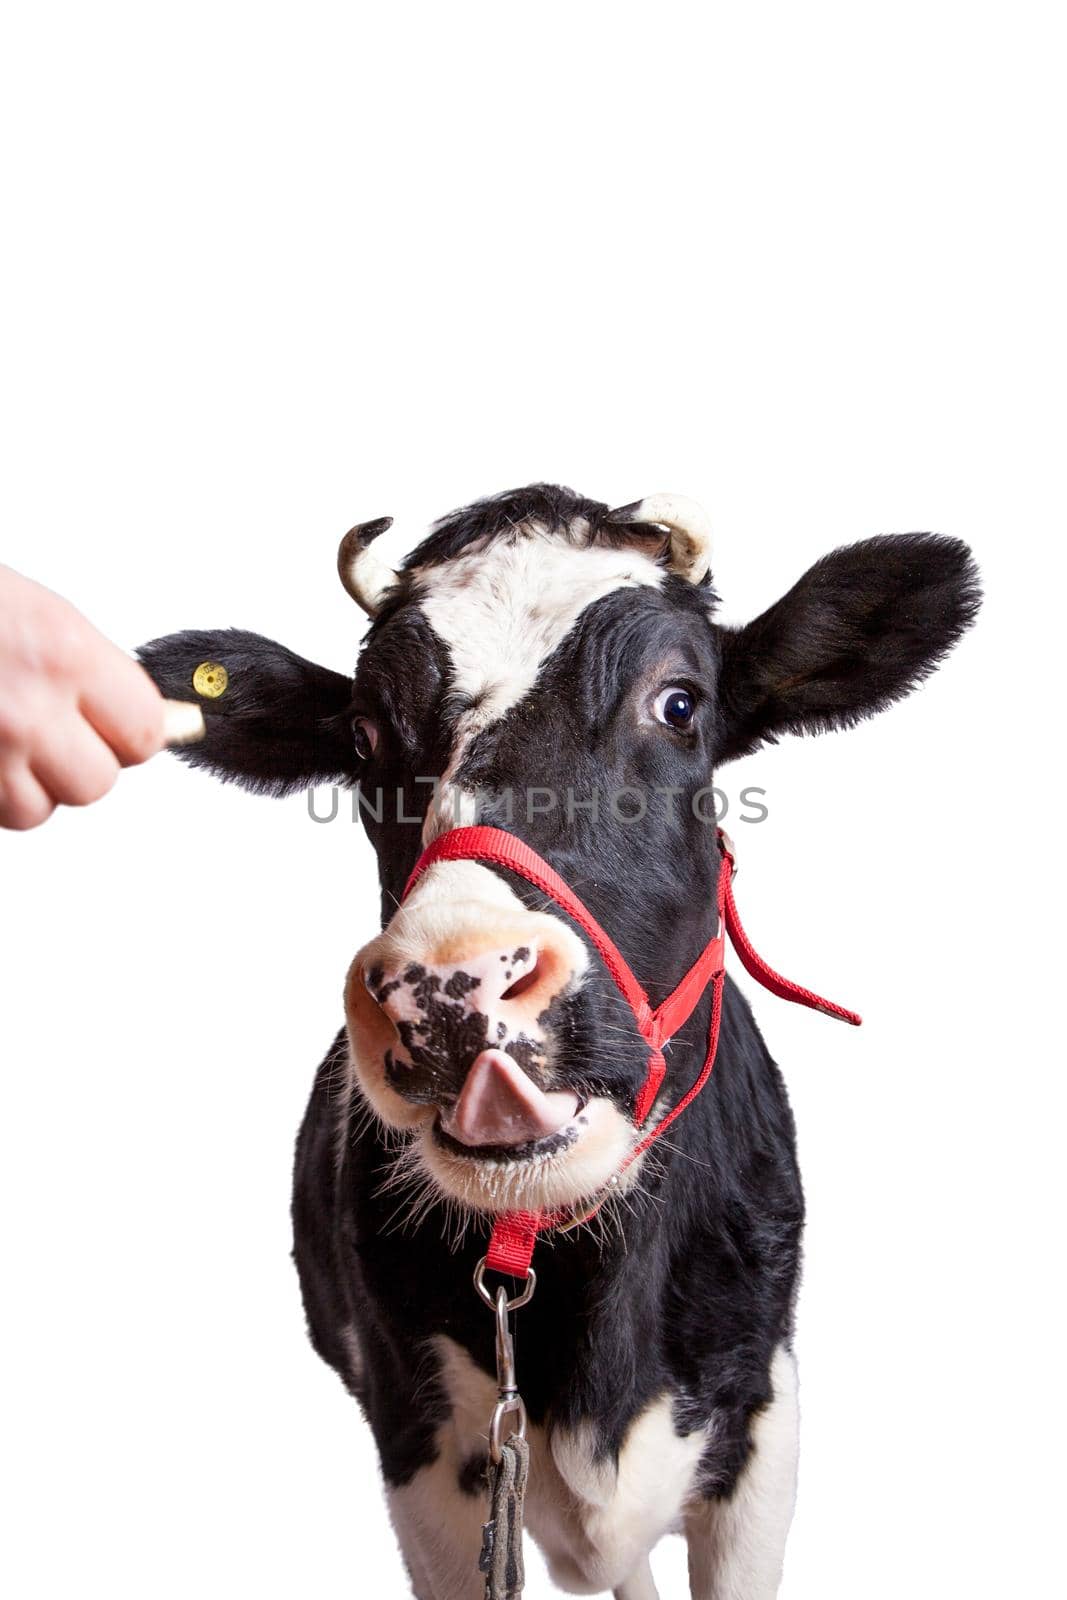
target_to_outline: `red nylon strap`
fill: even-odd
[[[619,1171],[623,1171],[660,1137],[703,1088],[713,1069],[719,1037],[725,967],[724,928],[748,973],[777,996],[858,1026],[860,1015],[825,999],[779,975],[756,952],[740,923],[732,889],[733,858],[724,844],[718,889],[719,930],[675,989],[655,1011],[622,954],[576,894],[545,860],[515,836],[489,826],[457,828],[436,839],[419,858],[404,889],[404,899],[427,868],[440,861],[471,860],[488,862],[517,873],[557,903],[587,934],[631,1010],[650,1051],[646,1076],[635,1100],[634,1124],[641,1127],[655,1103],[667,1070],[662,1047],[688,1020],[709,983],[714,985],[707,1051],[701,1072],[684,1096],[635,1146]],[[494,1225],[485,1261],[491,1269],[520,1278],[527,1278],[538,1234],[572,1220],[570,1213],[514,1212],[501,1215]]]
[[[527,1278],[539,1234],[574,1219],[567,1213],[521,1213],[504,1213],[494,1224],[486,1254],[486,1265],[495,1271],[522,1279]],[[713,1069],[717,1051],[725,970],[721,968],[713,977],[713,997],[706,1055],[700,1074],[682,1098],[638,1143],[627,1156],[620,1169],[620,1176],[675,1121],[704,1087]],[[663,1076],[661,1070],[652,1092],[653,1102]],[[593,1207],[582,1220],[590,1221],[600,1204]],[[646,1079],[643,1093],[648,1090],[650,1080]],[[635,1114],[635,1121],[644,1120]]]
[[[618,949],[585,906],[560,876],[538,854],[516,837],[501,830],[485,826],[472,826],[455,829],[438,837],[423,853],[412,872],[404,891],[404,899],[424,871],[439,861],[472,860],[490,862],[517,873],[560,905],[584,931],[597,949],[614,981],[635,1014],[643,1034],[652,1016],[647,996]]]
[[[755,950],[740,922],[733,894],[732,883],[728,883],[725,896],[725,911],[726,925],[732,943],[746,971],[766,988],[780,998],[797,1003],[855,1026],[861,1025],[862,1019],[859,1014],[838,1005],[787,979],[770,967]]]
[[[546,1225],[543,1213],[514,1212],[501,1215],[494,1224],[486,1259],[488,1266],[501,1273],[520,1278],[527,1278],[538,1235]]]

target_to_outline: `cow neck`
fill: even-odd
[[[715,1062],[720,1029],[727,934],[747,973],[776,996],[858,1027],[861,1017],[780,975],[759,956],[740,923],[733,892],[735,865],[732,843],[721,829],[716,832],[721,858],[717,889],[717,931],[671,993],[656,1009],[614,942],[574,891],[541,856],[516,836],[489,826],[459,827],[438,837],[422,854],[409,877],[402,899],[406,898],[422,874],[437,862],[464,860],[482,862],[516,873],[556,903],[589,938],[629,1008],[649,1051],[646,1073],[635,1100],[634,1124],[642,1130],[655,1107],[666,1072],[664,1048],[686,1023],[710,985],[712,999],[705,1058],[699,1074],[680,1099],[640,1136],[602,1193],[585,1209],[505,1212],[496,1218],[483,1266],[525,1280],[531,1276],[531,1260],[540,1233],[568,1229],[592,1219],[625,1172],[676,1120],[707,1084]]]

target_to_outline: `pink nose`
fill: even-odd
[[[427,965],[414,961],[394,968],[372,967],[365,975],[367,989],[393,1023],[421,1025],[419,1031],[433,1032],[435,1016],[439,1018],[442,1009],[452,1017],[481,1014],[494,1023],[516,1015],[511,1008],[536,981],[538,969],[538,950],[528,944],[508,949],[488,951],[450,963]]]

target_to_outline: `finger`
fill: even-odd
[[[101,640],[86,667],[80,688],[79,703],[83,715],[106,743],[123,766],[139,764],[158,752],[165,744],[165,718],[163,697],[142,667],[108,641]]]
[[[118,760],[110,747],[84,719],[77,715],[69,715],[39,730],[31,759],[31,770],[48,795],[57,803],[75,806],[87,805],[100,798],[112,788],[120,769]]]
[[[201,708],[196,704],[173,700],[164,700],[164,725],[165,741],[168,746],[177,746],[195,742],[203,738],[207,732]]]
[[[27,767],[21,765],[0,771],[0,826],[22,831],[38,826],[50,817],[55,808],[55,803]]]

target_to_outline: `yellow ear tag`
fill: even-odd
[[[202,697],[214,699],[221,697],[226,691],[228,684],[228,673],[226,667],[216,662],[204,662],[197,667],[192,678],[193,687]]]

